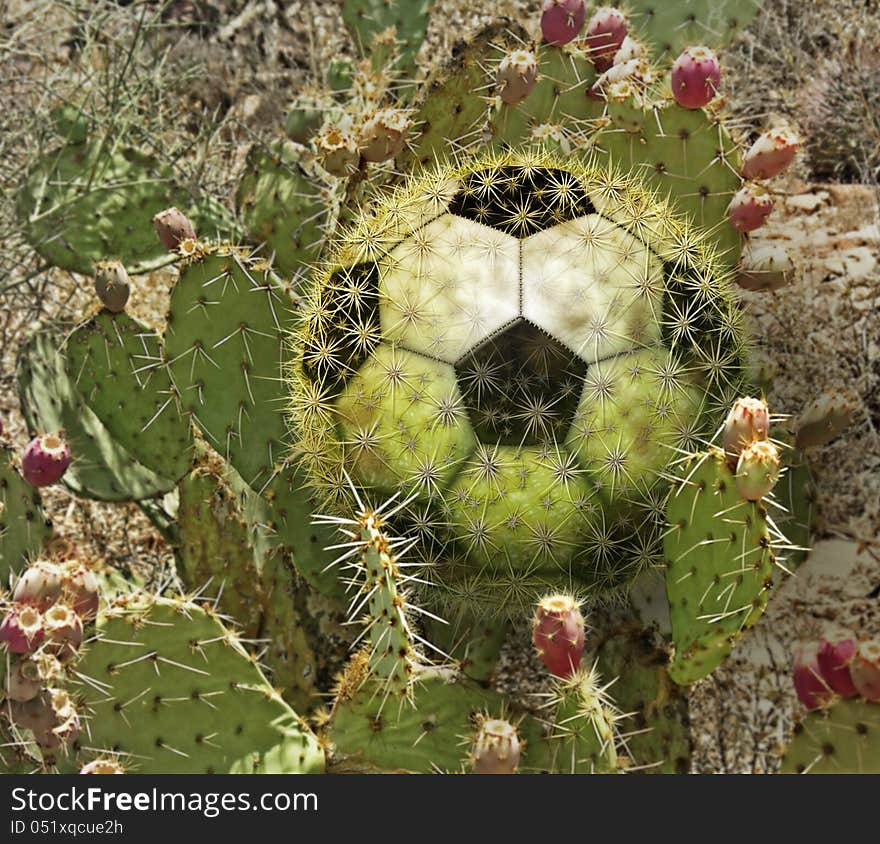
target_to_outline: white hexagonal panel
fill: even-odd
[[[436,219],[405,239],[380,262],[380,314],[383,336],[410,350],[423,353],[453,364],[474,346],[519,315],[519,241],[507,234],[448,213]]]
[[[599,215],[589,215],[562,223],[531,236],[522,242],[522,282],[523,316],[565,344],[588,364],[630,349],[655,343],[659,339],[664,284],[662,262],[643,243],[616,224]]]

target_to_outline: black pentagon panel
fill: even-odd
[[[448,208],[449,212],[500,230],[518,238],[524,238],[565,221],[597,212],[578,177],[562,170],[540,167],[519,167],[497,166],[477,171],[464,177],[461,182],[461,188]]]
[[[338,269],[321,286],[306,329],[303,358],[304,370],[314,382],[326,386],[341,385],[353,375],[381,340],[378,285],[379,273],[377,265],[371,261]]]
[[[520,319],[475,348],[455,364],[459,388],[478,441],[488,445],[542,445],[562,442],[566,437],[579,401],[588,365],[555,339],[524,319]]]

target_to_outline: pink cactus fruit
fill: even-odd
[[[515,105],[525,100],[532,91],[537,83],[538,75],[538,63],[534,52],[522,49],[513,51],[504,56],[498,66],[496,77],[499,95],[504,104]]]
[[[120,775],[126,773],[124,768],[116,759],[98,758],[86,764],[81,768],[79,773],[85,775]]]
[[[63,588],[65,597],[75,613],[85,621],[93,619],[97,614],[99,606],[99,583],[94,571],[84,564],[74,561],[70,561],[64,566],[63,575]]]
[[[562,46],[570,42],[578,35],[584,24],[586,9],[584,0],[545,0],[540,23],[542,34],[545,41],[552,46]]]
[[[799,701],[809,710],[815,710],[829,705],[834,700],[834,693],[822,676],[818,661],[819,642],[812,641],[803,643],[795,654],[794,665],[794,685]]]
[[[800,142],[798,137],[790,128],[780,127],[764,132],[754,143],[743,158],[741,173],[744,178],[749,180],[758,179],[770,179],[785,171],[794,159]]]
[[[673,97],[680,106],[687,109],[696,109],[704,107],[714,98],[720,85],[721,73],[719,61],[714,52],[706,47],[699,46],[686,48],[673,64],[671,79]]]
[[[186,240],[196,239],[196,233],[192,223],[177,207],[172,207],[156,214],[153,218],[155,229],[161,243],[170,251],[176,251],[181,243]]]
[[[13,606],[0,624],[0,644],[5,644],[10,653],[17,654],[24,654],[33,652],[42,644],[45,634],[42,614],[35,607],[25,604]]]
[[[830,688],[838,695],[843,698],[852,698],[859,694],[851,676],[850,667],[857,650],[857,642],[849,634],[842,632],[825,638],[820,642],[817,654],[817,659],[821,675]]]
[[[566,678],[572,675],[578,667],[584,648],[584,620],[577,602],[570,596],[562,594],[555,594],[542,598],[538,603],[533,623],[533,642],[543,663],[550,672],[557,677]]]
[[[875,640],[859,643],[856,653],[850,664],[850,674],[854,685],[858,693],[867,701],[880,703],[880,641]]]
[[[618,9],[611,7],[600,7],[593,15],[588,24],[583,42],[583,46],[596,69],[601,73],[607,71],[612,65],[615,55],[621,47],[627,35],[627,22],[623,13]]]
[[[71,454],[69,446],[61,432],[50,434],[42,434],[34,438],[27,446],[22,458],[22,473],[25,480],[31,485],[37,487],[44,487],[58,482],[65,473],[71,462]]]
[[[45,633],[48,640],[45,647],[62,663],[70,662],[77,655],[83,639],[83,627],[81,619],[70,607],[59,603],[52,607],[45,613],[43,618]]]
[[[358,144],[360,153],[365,161],[375,163],[394,159],[404,149],[411,125],[409,114],[404,110],[390,107],[377,110],[363,125],[359,133]]]
[[[728,209],[728,218],[732,226],[741,233],[751,232],[761,227],[766,221],[773,209],[774,203],[768,191],[758,183],[752,182],[746,182],[734,196]]]
[[[520,759],[521,747],[516,727],[506,720],[500,719],[486,719],[482,723],[473,745],[471,758],[474,774],[516,774]]]
[[[23,573],[15,584],[12,595],[14,602],[21,604],[29,604],[44,612],[62,597],[64,586],[64,572],[61,566],[48,560],[40,559],[31,564]]]
[[[744,447],[740,454],[737,462],[735,479],[737,490],[741,497],[749,501],[757,501],[766,496],[773,490],[779,478],[781,465],[777,448],[769,441],[757,440]]]
[[[740,454],[747,445],[758,440],[767,440],[770,423],[770,415],[767,403],[760,398],[746,397],[737,400],[729,412],[724,424],[723,433],[723,448],[730,468],[734,470]]]

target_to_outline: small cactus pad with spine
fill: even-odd
[[[66,332],[59,324],[47,324],[39,327],[20,347],[17,368],[22,412],[31,431],[64,431],[73,459],[63,478],[64,484],[79,495],[107,501],[139,500],[170,491],[178,478],[164,476],[139,462],[122,443],[116,440],[94,410],[88,404],[89,398],[80,392],[67,357]],[[132,356],[117,375],[127,385],[125,399],[137,405],[141,390],[134,387],[140,376],[134,372],[139,367]],[[143,364],[148,370],[156,361],[148,364],[146,358],[155,353],[155,334],[144,329]],[[165,465],[180,466],[180,455],[157,455],[145,441],[141,446]],[[98,409],[112,410],[113,402],[102,397]],[[111,413],[122,431],[131,424]],[[128,343],[138,343],[137,330],[128,335]],[[158,371],[150,384],[155,385],[163,378]],[[158,395],[145,391],[144,399],[158,399]],[[163,394],[156,409],[171,396]],[[165,411],[175,413],[172,402]]]
[[[857,699],[839,700],[829,707],[806,715],[796,726],[793,739],[785,749],[781,769],[783,773],[849,774],[880,773],[880,704]]]
[[[193,204],[177,183],[172,169],[145,152],[113,143],[108,139],[97,139],[83,143],[72,143],[48,153],[33,164],[17,199],[16,212],[27,239],[38,253],[54,266],[90,275],[96,263],[109,257],[118,258],[132,275],[169,263],[167,252],[143,222],[176,202],[189,209]],[[229,234],[228,214],[218,203],[203,203],[201,208],[192,208],[196,224],[207,234],[220,230]]]
[[[30,557],[38,553],[43,543],[50,533],[50,526],[43,514],[39,492],[24,481],[14,463],[12,450],[0,445],[0,591],[8,586],[11,573],[20,573]]]
[[[75,669],[77,684],[70,689],[83,702],[79,708],[88,726],[75,749],[131,758],[133,769],[140,773],[314,773],[324,770],[323,752],[308,729],[265,680],[253,657],[248,655],[234,630],[227,629],[214,613],[193,602],[141,596],[121,600],[104,611],[97,620],[97,639],[91,643]]]
[[[628,581],[659,548],[658,501],[666,487],[663,473],[675,451],[709,435],[741,378],[740,331],[727,276],[704,250],[700,236],[636,183],[545,154],[510,153],[439,168],[386,198],[374,215],[358,220],[307,295],[303,320],[294,328],[291,407],[296,444],[310,482],[339,516],[354,509],[345,473],[356,487],[383,496],[399,494],[408,502],[395,517],[395,529],[418,540],[412,552],[433,565],[429,574],[441,602],[517,612],[548,591],[615,588]]]
[[[676,683],[689,684],[707,675],[718,666],[729,653],[733,642],[762,615],[769,598],[775,560],[772,546],[776,540],[763,503],[744,500],[737,491],[736,478],[719,448],[691,457],[677,467],[678,478],[670,495],[667,516],[670,525],[664,543],[667,570],[666,578],[675,653],[668,673]]]

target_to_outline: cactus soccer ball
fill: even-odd
[[[568,162],[508,155],[440,169],[402,188],[352,228],[309,295],[295,345],[293,415],[309,477],[331,506],[345,511],[352,501],[346,478],[374,504],[394,494],[410,500],[391,527],[418,539],[413,550],[429,563],[430,577],[449,592],[495,606],[529,601],[546,588],[607,589],[624,582],[657,556],[663,524],[664,471],[677,456],[711,435],[740,378],[740,333],[729,285],[697,231],[635,182]]]

